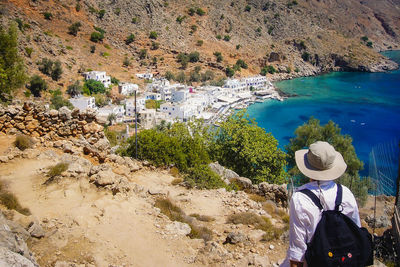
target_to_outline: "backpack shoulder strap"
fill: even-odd
[[[323,208],[318,197],[310,190],[308,189],[303,189],[298,192],[300,192],[308,196],[313,202],[320,210],[323,210]]]
[[[342,198],[343,192],[341,184],[337,184],[337,195],[335,201],[335,211],[339,211],[339,206],[340,206],[342,202]]]

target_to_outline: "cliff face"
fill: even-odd
[[[37,71],[36,61],[44,57],[59,58],[64,64],[63,83],[76,78],[78,71],[89,69],[103,69],[124,80],[132,80],[132,72],[151,70],[163,74],[168,70],[177,73],[181,65],[177,61],[177,54],[182,52],[189,53],[195,51],[200,52],[200,59],[196,64],[190,63],[185,71],[189,72],[197,65],[221,75],[225,67],[234,65],[237,59],[242,59],[249,65],[248,69],[235,73],[240,76],[259,73],[261,68],[266,65],[273,65],[280,73],[274,75],[280,77],[306,75],[333,70],[381,71],[396,68],[396,64],[385,59],[376,52],[389,49],[399,49],[400,37],[400,2],[388,0],[377,1],[371,0],[358,1],[354,0],[302,0],[292,1],[284,0],[268,1],[264,0],[200,1],[183,1],[149,0],[145,1],[117,0],[104,1],[84,0],[50,1],[9,0],[1,3],[2,22],[18,18],[27,26],[20,35],[21,51],[27,56],[26,60],[32,73]],[[95,31],[94,26],[99,27],[105,31],[103,41],[95,43],[90,41],[90,34]],[[76,36],[68,34],[68,26],[79,21],[82,25]],[[223,62],[217,62],[213,52],[222,52]],[[136,39],[130,44],[126,44],[126,39],[132,32]],[[25,47],[34,48],[29,58]],[[131,66],[123,67],[124,58],[128,60]],[[152,31],[158,34],[154,39],[149,38]],[[46,12],[51,14],[51,18],[45,19]],[[96,50],[92,53],[90,49],[94,45]],[[143,48],[148,51],[144,55]]]

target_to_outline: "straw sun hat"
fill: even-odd
[[[318,141],[310,145],[309,149],[305,149],[299,150],[295,152],[295,158],[297,166],[302,173],[306,176],[314,180],[319,180],[323,181],[332,180],[339,178],[346,170],[347,166],[341,154],[335,150],[333,146],[326,142]]]

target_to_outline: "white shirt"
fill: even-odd
[[[322,216],[322,212],[312,201],[308,196],[298,191],[304,189],[309,189],[320,198],[321,205],[324,207],[324,210],[333,210],[335,207],[335,202],[337,191],[336,183],[332,181],[320,181],[319,183],[322,190],[322,195],[318,185],[317,181],[313,181],[298,188],[296,192],[294,193],[290,202],[290,219],[289,242],[289,246],[285,260],[281,265],[281,267],[286,267],[290,266],[290,260],[295,261],[305,261],[304,256],[307,248],[306,244],[310,242],[314,234],[316,228]],[[357,204],[353,194],[348,188],[342,185],[343,190],[341,207],[343,208],[342,213],[351,218],[360,228],[361,226]],[[305,262],[304,267],[308,266]]]

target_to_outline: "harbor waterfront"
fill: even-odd
[[[294,135],[295,129],[306,122],[312,115],[324,124],[331,120],[340,126],[342,133],[351,135],[358,156],[365,164],[361,175],[368,175],[368,160],[371,149],[378,144],[400,139],[400,70],[390,72],[378,73],[336,72],[313,77],[299,78],[274,83],[274,85],[286,94],[295,95],[283,101],[268,100],[262,103],[256,103],[250,106],[247,111],[251,118],[255,118],[256,122],[268,132],[271,132],[278,141],[282,149]],[[383,54],[400,64],[400,51],[388,51]]]

